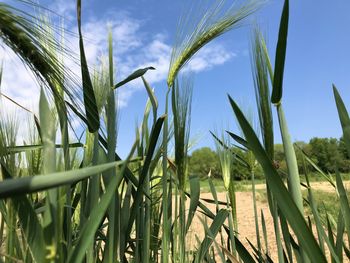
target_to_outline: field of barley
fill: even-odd
[[[240,132],[224,129],[209,131],[216,150],[202,149],[202,156],[196,159],[191,149],[193,142],[190,135],[194,80],[187,67],[198,53],[224,34],[235,30],[266,5],[266,1],[211,1],[201,14],[196,3],[189,3],[190,7],[179,18],[176,40],[172,48],[166,78],[164,96],[158,96],[148,79],[150,72],[159,70],[151,65],[131,70],[126,77],[117,81],[115,72],[124,66],[115,61],[114,50],[119,48],[111,24],[107,31],[105,46],[107,53],[97,66],[89,64],[89,39],[85,38],[82,26],[85,17],[84,0],[74,0],[74,21],[77,34],[65,29],[64,23],[57,25],[53,22],[56,13],[34,0],[0,1],[0,44],[15,55],[35,77],[41,91],[36,110],[31,110],[16,99],[1,92],[0,113],[0,263],[34,262],[39,263],[91,263],[212,262],[230,262],[333,263],[350,262],[350,206],[349,202],[350,176],[350,120],[346,106],[336,86],[332,86],[337,115],[342,131],[341,139],[310,140],[310,145],[293,143],[283,105],[288,99],[284,94],[284,83],[289,27],[294,21],[290,19],[290,11],[295,1],[284,0],[273,50],[269,49],[261,25],[251,24],[250,53],[251,70],[257,113],[256,122],[235,97],[229,94],[223,103],[232,114],[232,122],[236,123]],[[118,152],[119,106],[118,91],[138,80],[147,95],[142,118],[130,132],[135,135],[125,157]],[[29,128],[22,128],[25,121],[6,111],[5,100],[19,111],[30,115]],[[63,40],[66,34],[77,40],[80,50],[73,50]],[[0,62],[0,88],[5,74],[6,63]],[[274,125],[278,126],[281,143],[277,143]],[[69,58],[75,66],[66,66],[65,61]],[[327,145],[324,156],[316,155]],[[216,163],[209,161],[211,155]]]

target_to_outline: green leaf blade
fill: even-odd
[[[135,79],[141,77],[149,70],[155,70],[155,68],[151,66],[145,68],[139,69],[135,71],[126,78],[123,80],[117,83],[113,88],[116,89]]]
[[[40,175],[28,177],[23,177],[14,179],[10,179],[4,180],[0,182],[0,198],[6,198],[45,190],[64,185],[68,185],[79,181],[96,174],[103,172],[116,166],[121,164],[123,162],[113,162],[80,169],[54,173],[44,175]]]
[[[276,50],[275,65],[275,69],[273,81],[273,88],[272,92],[271,101],[274,104],[279,104],[282,98],[283,87],[283,80],[285,60],[286,55],[287,39],[288,31],[289,9],[289,0],[285,0],[284,4],[281,18],[277,45]]]
[[[281,211],[284,215],[300,241],[300,245],[304,248],[307,254],[316,262],[327,262],[325,257],[322,252],[310,229],[308,227],[298,208],[292,199],[282,180],[273,166],[266,152],[260,143],[254,131],[240,109],[230,96],[229,97],[230,103],[249,145],[264,171],[267,182],[271,190],[277,201],[277,203]]]
[[[199,204],[200,190],[200,186],[199,177],[197,176],[191,176],[189,177],[190,185],[190,204],[187,221],[186,224],[185,232],[187,233],[188,230],[190,226],[195,213]]]
[[[77,16],[78,24],[79,40],[79,44],[81,64],[81,69],[83,89],[84,104],[85,108],[88,128],[89,132],[94,133],[99,129],[100,125],[99,117],[96,99],[92,83],[90,76],[87,62],[85,52],[83,39],[81,27],[81,0],[77,0]]]

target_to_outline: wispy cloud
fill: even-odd
[[[34,104],[38,103],[38,99],[34,96],[32,96],[38,92],[38,86],[34,76],[24,65],[12,51],[7,48],[0,48],[0,60],[3,64],[3,73],[1,87],[1,92],[9,96],[22,105],[26,107],[32,108]]]
[[[83,27],[83,31],[85,38],[85,45],[88,61],[92,64],[98,63],[98,58],[107,53],[107,41],[108,26],[112,30],[114,42],[114,47],[117,66],[117,79],[120,80],[124,78],[136,69],[151,66],[155,67],[156,71],[149,71],[146,76],[147,80],[153,84],[165,81],[169,67],[171,52],[172,48],[164,34],[158,34],[152,35],[146,34],[144,30],[146,27],[142,21],[132,18],[123,14],[117,19],[108,18],[99,20],[89,20]],[[191,61],[184,70],[194,72],[198,72],[211,69],[214,66],[223,64],[237,55],[229,50],[221,43],[216,42],[202,49]],[[143,88],[141,82],[136,80],[126,86],[127,88],[122,87],[119,92],[119,106],[126,106],[129,98],[133,93],[139,89]]]
[[[150,34],[147,30],[147,22],[136,19],[125,13],[120,14],[106,17],[99,19],[92,17],[85,18],[83,22],[83,34],[85,38],[85,49],[89,65],[98,65],[99,61],[102,56],[107,54],[107,42],[108,28],[111,28],[113,35],[116,67],[117,81],[121,80],[137,69],[148,66],[154,66],[156,70],[147,72],[146,78],[152,84],[165,83],[169,66],[172,47],[165,34]],[[12,52],[5,48],[0,48],[0,58],[4,63],[4,71],[1,91],[35,112],[37,113],[40,90],[33,75],[25,68],[21,62]],[[216,42],[202,49],[183,70],[187,71],[198,72],[208,70],[217,65],[223,64],[237,55],[228,50],[223,43]],[[144,88],[141,81],[133,81],[125,87],[120,88],[118,98],[120,107],[127,106],[130,97],[137,91]],[[75,16],[75,1],[56,0],[50,7],[56,12],[70,19]],[[67,48],[73,52],[78,58],[78,39],[76,34],[66,34],[66,42]],[[73,60],[66,59],[65,63],[70,70],[78,76],[80,75],[79,65]],[[77,32],[77,27],[70,27],[67,31]]]
[[[232,58],[237,56],[237,54],[233,52],[228,51],[222,44],[216,44],[214,43],[204,47],[202,50],[200,50],[198,54],[194,56],[194,57],[189,63],[185,69],[185,70],[189,71],[198,72],[211,69],[212,67],[223,64],[230,60]]]
[[[75,19],[76,5],[76,1],[59,0],[55,0],[54,2],[53,0],[49,6],[49,9],[53,11],[63,17],[65,21],[70,22],[71,22]]]

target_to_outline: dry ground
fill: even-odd
[[[250,247],[246,239],[249,239],[256,246],[256,239],[252,195],[250,191],[245,192],[236,192],[237,203],[238,225],[239,238],[246,247]],[[257,203],[257,208],[259,215],[259,221],[260,219],[260,212],[263,211],[265,219],[268,239],[268,247],[271,257],[275,263],[277,260],[277,249],[275,245],[275,237],[272,218],[270,214],[267,202],[262,202],[258,200]],[[196,217],[193,221],[191,228],[192,234],[189,234],[191,240],[187,240],[191,245],[195,245],[194,233],[201,239],[204,237],[202,222]],[[316,190],[331,191],[335,190],[326,182],[316,182],[312,184],[312,188]],[[225,193],[218,193],[218,199],[221,201],[226,201],[226,197]],[[213,199],[211,193],[202,193],[201,198]],[[206,204],[214,213],[215,209],[215,204]],[[261,190],[265,190],[265,185],[257,185],[257,189]],[[344,183],[349,190],[350,187],[350,180]],[[263,240],[261,240],[263,247],[265,247]],[[261,228],[259,233],[262,233]]]

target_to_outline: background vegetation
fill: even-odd
[[[79,46],[79,63],[81,71],[81,79],[64,66],[64,57],[72,55],[63,47],[59,37],[63,34],[45,19],[37,18],[5,3],[0,3],[0,36],[4,44],[11,48],[36,76],[41,87],[38,117],[33,115],[33,129],[23,145],[17,141],[17,124],[14,118],[3,115],[0,120],[0,158],[1,172],[0,193],[0,262],[217,262],[272,262],[268,244],[265,216],[256,206],[256,177],[264,178],[266,197],[273,223],[274,232],[273,241],[276,245],[278,262],[346,262],[350,257],[350,208],[346,190],[339,170],[345,171],[350,149],[350,118],[340,95],[333,85],[334,97],[343,131],[343,140],[314,138],[305,144],[294,147],[291,141],[282,103],[284,66],[287,49],[289,14],[289,0],[284,2],[273,65],[261,32],[256,28],[252,31],[252,66],[259,120],[259,130],[255,128],[232,97],[228,96],[228,104],[234,113],[233,120],[241,127],[241,136],[225,130],[212,135],[216,143],[216,155],[209,149],[203,149],[188,156],[189,144],[192,90],[193,82],[180,72],[199,50],[214,39],[237,26],[260,7],[260,2],[250,1],[231,5],[221,1],[216,2],[195,21],[191,20],[191,14],[181,20],[176,43],[173,48],[167,81],[168,86],[164,109],[159,109],[157,99],[147,80],[147,70],[155,70],[152,66],[138,69],[119,82],[114,79],[113,42],[111,33],[105,38],[109,57],[94,70],[87,63],[81,26],[82,15],[81,0],[77,0],[77,18]],[[121,160],[116,150],[118,120],[115,90],[137,78],[141,78],[148,95],[143,119],[135,129],[135,141],[126,160]],[[256,238],[246,248],[240,239],[237,217],[237,179],[250,178]],[[309,181],[310,167],[324,178],[336,194],[333,198],[339,205],[332,217],[327,213],[320,215],[318,194],[314,192]],[[218,200],[218,188],[210,175],[208,183],[213,199],[200,199],[200,173],[208,173],[208,167],[216,177],[221,174],[226,200]],[[276,110],[283,145],[274,145],[272,110]],[[189,231],[195,217],[202,222],[203,236]],[[75,137],[70,136],[71,122],[75,117],[80,120],[81,128],[73,131],[83,135]],[[206,158],[209,162],[219,161],[213,166],[197,160]],[[215,204],[215,212],[209,209],[207,204]],[[173,155],[168,147],[174,143]]]
[[[337,168],[342,173],[350,173],[350,160],[347,153],[345,144],[343,139],[329,138],[320,138],[314,137],[307,143],[301,141],[295,142],[296,155],[299,171],[301,174],[305,174],[305,168],[309,172],[316,172],[316,168],[309,164],[303,165],[303,154],[307,155],[319,168],[326,172],[334,174]],[[221,178],[219,160],[215,151],[208,147],[203,147],[192,152],[189,158],[189,170],[190,174],[196,174],[203,178],[207,176],[210,170],[212,177]],[[281,174],[285,174],[287,171],[287,165],[285,159],[283,144],[274,144],[274,155]],[[248,170],[238,162],[233,168],[232,172],[234,175],[236,180],[250,179]],[[246,152],[241,149],[232,147],[237,155],[240,155],[243,159],[247,159]],[[263,172],[260,168],[256,174],[256,178],[260,179],[264,178]],[[321,180],[323,178],[319,176]]]

